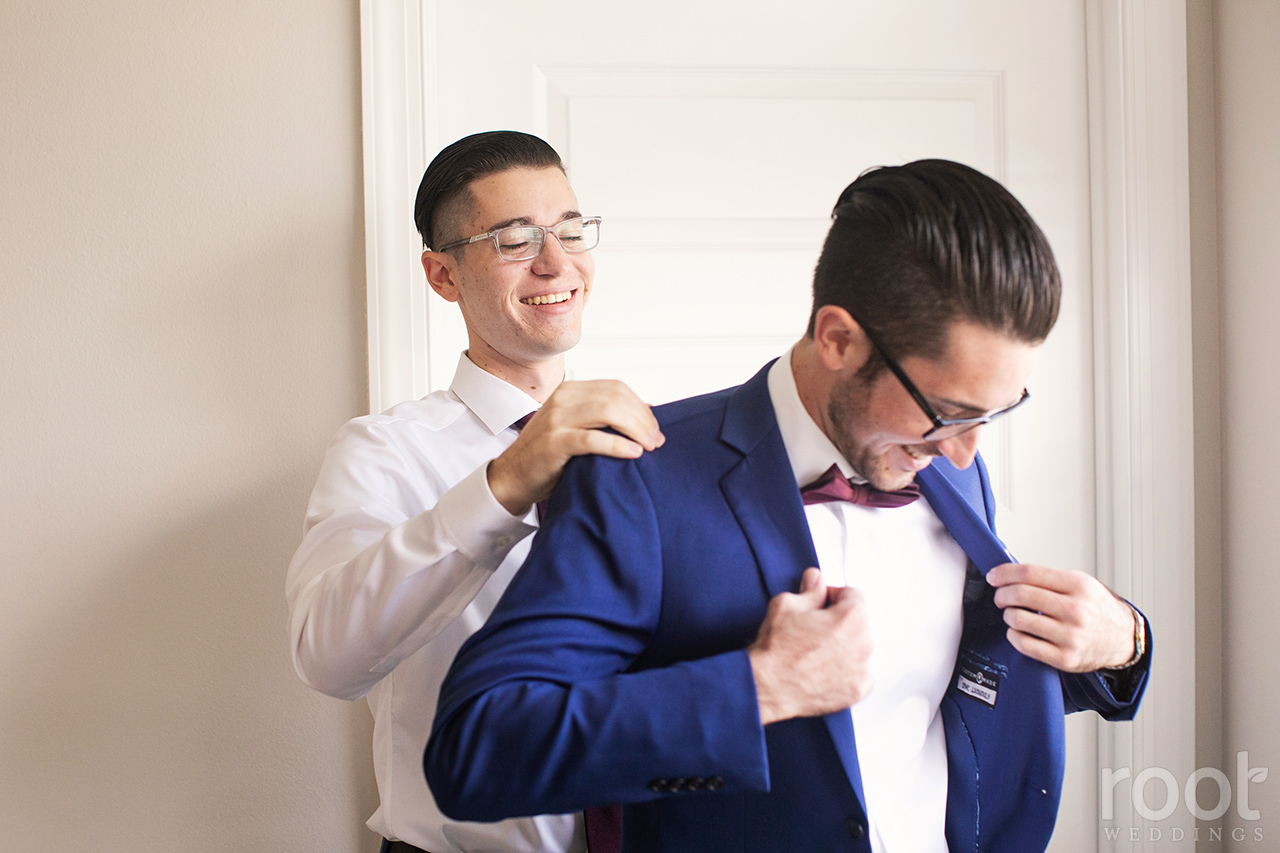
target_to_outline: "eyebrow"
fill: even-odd
[[[994,409],[982,409],[971,404],[944,398],[931,399],[931,402],[935,407],[950,408],[958,410],[963,413],[972,413],[973,416],[981,416],[985,415],[989,412],[998,411],[1008,405],[1008,403]],[[956,417],[966,417],[969,415],[961,414]]]
[[[493,225],[485,230],[492,231],[508,227],[530,225],[537,224],[527,217],[517,217]],[[581,213],[575,210],[570,210],[563,213],[556,223],[557,224],[571,219],[583,217]]]

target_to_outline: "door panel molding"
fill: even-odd
[[[972,164],[1003,182],[1005,175],[1002,72],[916,71],[865,69],[693,68],[548,67],[535,69],[536,132],[548,140],[566,159],[572,156],[569,116],[574,99],[597,98],[708,100],[879,101],[960,102],[974,105],[974,139],[977,144]]]

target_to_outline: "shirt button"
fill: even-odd
[[[847,820],[846,825],[847,830],[851,837],[856,840],[862,840],[866,835],[866,826],[864,822],[856,818],[850,818]]]

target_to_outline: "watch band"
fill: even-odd
[[[1134,624],[1134,640],[1133,644],[1134,652],[1131,658],[1122,664],[1110,667],[1104,667],[1105,670],[1112,671],[1128,669],[1136,664],[1144,657],[1146,649],[1145,634],[1145,620],[1141,613],[1131,604],[1125,600],[1125,603],[1132,613]]]

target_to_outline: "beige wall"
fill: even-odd
[[[1280,614],[1280,575],[1276,512],[1280,507],[1280,155],[1280,5],[1275,0],[1217,0],[1214,15],[1217,108],[1218,242],[1221,300],[1223,590],[1223,766],[1234,780],[1235,753],[1247,749],[1251,765],[1271,768],[1268,781],[1252,786],[1250,805],[1261,812],[1261,824],[1268,844],[1238,844],[1226,849],[1273,849],[1280,844],[1280,726],[1276,722],[1280,699]]]
[[[1197,764],[1222,769],[1237,786],[1237,752],[1248,751],[1250,767],[1268,767],[1268,779],[1249,785],[1249,807],[1261,813],[1258,822],[1240,820],[1234,807],[1224,820],[1207,823],[1245,829],[1244,841],[1201,844],[1199,850],[1263,850],[1280,844],[1280,728],[1275,722],[1280,693],[1275,651],[1280,647],[1280,620],[1273,611],[1280,594],[1280,572],[1276,571],[1275,510],[1280,507],[1280,448],[1272,425],[1280,421],[1280,220],[1277,201],[1280,197],[1280,87],[1280,4],[1270,0],[1188,0],[1192,245],[1196,414],[1197,550]],[[1205,805],[1212,805],[1212,785],[1205,789]],[[1254,840],[1260,827],[1264,841]]]
[[[352,0],[190,2],[186,0],[0,0],[0,562],[0,850],[343,851],[376,849],[361,822],[372,809],[367,707],[313,695],[294,678],[286,647],[283,579],[322,450],[339,423],[363,410],[365,392],[358,4]]]
[[[1196,513],[1195,539],[1196,543],[1196,766],[1229,769],[1223,762],[1222,552],[1221,379],[1217,220],[1217,137],[1213,30],[1213,0],[1187,0],[1189,129],[1193,370]],[[1203,841],[1197,848],[1202,853],[1221,851],[1222,841]],[[1221,829],[1222,821],[1207,821],[1200,824],[1204,839],[1209,839],[1212,827]],[[1205,805],[1212,805],[1210,788],[1205,787]]]

